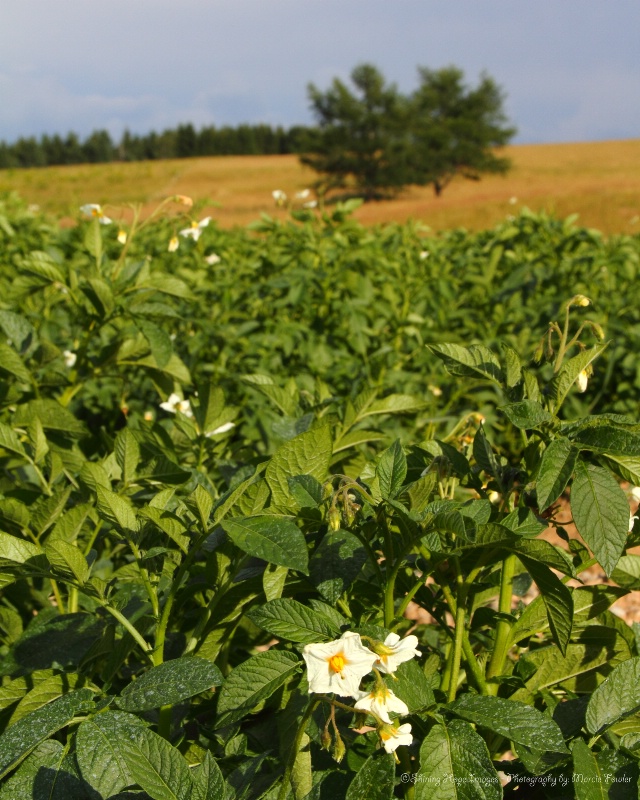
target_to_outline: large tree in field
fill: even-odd
[[[507,144],[516,131],[508,122],[503,110],[503,93],[490,77],[483,75],[476,89],[469,89],[463,84],[463,72],[454,66],[435,71],[419,67],[420,85],[411,98],[411,145],[414,182],[423,185],[433,184],[436,195],[457,175],[478,181],[482,173],[505,173],[511,164],[507,159],[496,155],[494,150]]]
[[[325,93],[311,83],[308,88],[311,106],[319,127],[308,130],[302,145],[304,152],[300,160],[324,175],[324,189],[343,188],[358,191],[368,200],[388,194],[409,183],[403,128],[407,110],[406,101],[393,85],[387,85],[381,73],[372,65],[361,64],[352,71],[351,78],[355,92],[337,78]]]
[[[325,190],[340,188],[358,193],[368,200],[390,195],[410,184],[433,185],[437,196],[456,175],[477,180],[485,172],[505,172],[509,166],[508,160],[495,155],[494,149],[505,145],[514,134],[516,129],[508,126],[503,110],[503,96],[498,86],[487,76],[483,76],[477,88],[469,89],[463,84],[463,73],[454,67],[433,71],[426,68],[419,68],[420,86],[409,98],[401,95],[394,85],[388,85],[379,71],[372,65],[364,64],[355,68],[350,76],[355,92],[337,78],[324,93],[311,83],[308,94],[318,127],[309,129],[302,145],[301,161],[324,175],[321,184]]]

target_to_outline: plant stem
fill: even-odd
[[[455,635],[452,655],[450,679],[448,693],[448,702],[454,702],[457,690],[463,646],[463,641],[465,628],[466,608],[466,599],[468,588],[467,584],[463,581],[460,569],[459,559],[455,556],[453,560],[455,565],[457,577],[457,586],[455,622]]]
[[[278,796],[278,800],[285,800],[288,791],[295,762],[308,721],[321,700],[317,699],[309,702],[298,728],[289,756],[283,777],[281,787]]]
[[[102,604],[106,611],[118,620],[139,645],[148,659],[153,665],[152,650],[151,645],[146,641],[132,623],[117,609],[105,602]]]
[[[497,624],[495,641],[492,654],[487,671],[487,678],[494,678],[502,674],[507,654],[509,642],[509,636],[511,629],[511,622],[500,619]],[[511,554],[503,560],[499,601],[499,612],[503,614],[510,614],[513,591],[513,581],[517,559],[515,554]],[[498,684],[493,684],[489,686],[491,694],[496,695],[498,690]]]

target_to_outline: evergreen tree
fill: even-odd
[[[438,196],[456,175],[478,181],[482,173],[505,173],[509,167],[509,160],[495,155],[494,148],[505,146],[516,132],[515,128],[506,126],[507,120],[503,110],[503,95],[492,79],[484,74],[477,88],[469,89],[463,84],[463,72],[454,66],[435,71],[419,67],[420,86],[411,98],[410,129],[411,138],[412,164],[415,171],[414,182],[423,185],[433,184],[435,192]]]
[[[308,88],[312,110],[320,127],[308,130],[302,144],[305,151],[300,160],[326,176],[325,188],[351,188],[370,199],[382,196],[399,189],[409,181],[408,169],[403,131],[406,114],[406,103],[393,85],[388,86],[380,72],[373,65],[361,64],[352,71],[351,80],[356,90],[355,94],[337,77],[328,91],[322,92],[311,83]]]
[[[510,165],[507,159],[496,156],[493,149],[505,145],[514,134],[515,129],[506,125],[501,90],[486,74],[476,89],[468,89],[463,82],[463,73],[454,66],[436,71],[419,68],[420,86],[410,97],[401,96],[394,86],[388,86],[380,72],[374,66],[365,64],[355,68],[350,78],[357,91],[353,92],[337,78],[325,93],[310,84],[309,96],[318,127],[309,131],[297,140],[302,162],[324,175],[321,184],[325,189],[344,188],[356,191],[368,200],[397,192],[408,184],[433,185],[437,196],[456,175],[478,180],[484,172],[505,172]]]

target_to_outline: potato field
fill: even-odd
[[[610,611],[619,599],[640,588],[640,487],[640,235],[610,235],[525,208],[489,230],[428,232],[415,222],[366,227],[352,219],[360,201],[293,211],[286,220],[265,215],[245,228],[222,229],[179,194],[120,228],[117,210],[87,203],[68,228],[6,193],[0,207],[0,800],[496,800],[500,798],[637,798],[640,772],[640,628]]]

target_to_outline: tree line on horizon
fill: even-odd
[[[388,84],[380,71],[372,64],[359,64],[350,74],[351,87],[336,77],[324,92],[311,83],[306,87],[316,126],[273,127],[265,123],[222,127],[206,126],[197,131],[190,122],[162,132],[137,135],[126,130],[117,144],[106,130],[95,131],[82,142],[75,134],[22,138],[10,145],[0,141],[0,168],[181,158],[222,155],[263,155],[297,153],[302,163],[311,167],[320,175],[314,186],[318,194],[357,195],[368,201],[393,196],[409,185],[432,185],[437,197],[456,176],[478,181],[483,173],[506,173],[511,162],[498,152],[517,132],[504,114],[502,89],[485,73],[476,87],[467,87],[462,70],[454,66],[434,70],[418,67],[418,87],[409,95],[400,94],[395,84]]]
[[[114,140],[107,130],[96,130],[82,140],[76,133],[21,137],[11,144],[0,140],[0,168],[19,168],[92,163],[101,163],[169,159],[221,155],[267,155],[296,153],[306,132],[305,126],[281,127],[264,123],[217,126],[211,125],[196,129],[190,122],[172,129],[140,135],[125,130],[119,140]]]

